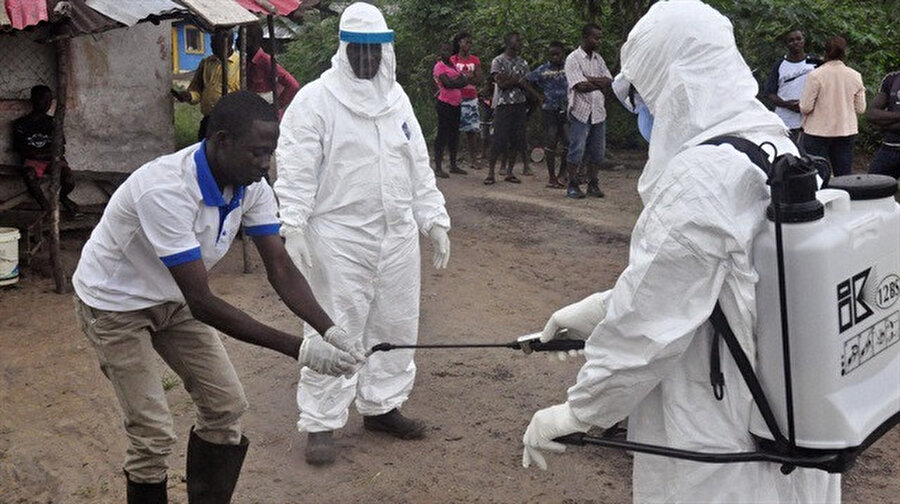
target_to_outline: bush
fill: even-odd
[[[199,126],[200,121],[202,117],[199,106],[186,103],[175,103],[174,107],[175,139],[175,146],[177,151],[189,145],[196,143]]]
[[[605,29],[601,52],[614,74],[618,66],[618,50],[633,25],[654,0],[607,0],[603,1],[513,0],[395,0],[373,2],[386,8],[389,26],[395,29],[398,79],[409,95],[427,137],[434,136],[436,125],[433,101],[435,89],[431,76],[439,42],[450,39],[460,30],[472,33],[484,70],[488,72],[491,59],[501,52],[504,34],[510,31],[522,32],[525,42],[522,55],[532,67],[545,62],[545,49],[552,40],[559,40],[572,49],[577,45],[581,27],[590,15],[599,14],[599,24]],[[871,100],[884,74],[900,67],[900,52],[895,49],[900,30],[895,20],[900,18],[900,2],[891,0],[707,0],[733,21],[737,44],[762,87],[774,62],[784,53],[783,35],[792,26],[802,27],[807,35],[807,48],[810,53],[822,54],[825,41],[834,34],[847,38],[850,50],[847,64],[863,74]],[[282,63],[303,82],[309,82],[330,66],[330,59],[337,49],[338,17],[313,15],[305,19],[301,38],[289,45]],[[616,105],[609,104],[608,142],[615,149],[642,146],[633,116]],[[881,138],[865,121],[861,121],[860,147],[871,150]],[[540,127],[531,127],[532,137]]]

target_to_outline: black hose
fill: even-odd
[[[839,455],[830,454],[811,456],[792,456],[754,451],[748,452],[706,453],[627,441],[595,437],[581,433],[577,433],[553,439],[554,441],[569,445],[581,446],[588,445],[594,445],[609,448],[619,449],[655,455],[707,463],[769,462],[792,465],[802,467],[813,467],[817,468],[827,465],[835,460]]]

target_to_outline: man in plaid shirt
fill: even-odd
[[[605,96],[611,89],[612,76],[601,56],[595,52],[599,45],[602,30],[595,24],[588,24],[583,27],[581,45],[568,55],[565,64],[565,71],[568,84],[569,140],[568,158],[569,174],[568,197],[580,199],[585,197],[585,193],[580,189],[579,170],[586,154],[589,160],[587,173],[589,177],[587,194],[596,197],[603,197],[604,193],[600,190],[597,176],[599,167],[605,156],[606,111],[605,106]]]

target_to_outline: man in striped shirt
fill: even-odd
[[[605,156],[606,138],[606,123],[605,94],[611,91],[612,76],[601,56],[595,52],[599,46],[602,30],[595,24],[588,24],[583,27],[581,45],[566,57],[565,70],[568,86],[569,138],[568,162],[569,174],[568,197],[580,199],[586,197],[580,188],[579,171],[586,154],[588,158],[588,189],[587,194],[596,197],[603,197],[604,193],[600,190],[597,176],[599,167]]]

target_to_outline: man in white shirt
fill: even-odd
[[[606,123],[605,94],[611,91],[612,76],[603,59],[596,51],[599,47],[601,31],[598,25],[588,23],[582,30],[582,40],[580,46],[566,57],[565,70],[568,86],[569,136],[569,146],[567,158],[569,169],[569,185],[567,191],[567,197],[579,199],[584,198],[586,194],[580,190],[579,172],[584,158],[588,157],[588,187],[587,194],[594,197],[603,197],[604,193],[600,190],[597,176],[600,165],[605,157],[606,141]]]
[[[263,179],[279,135],[278,118],[271,106],[251,92],[236,92],[221,99],[211,113],[205,141],[156,159],[137,169],[115,193],[82,252],[73,280],[76,296],[76,314],[85,333],[97,353],[102,371],[112,384],[125,418],[125,428],[130,442],[124,466],[129,503],[166,503],[166,459],[175,443],[172,419],[154,360],[154,350],[181,378],[197,409],[196,424],[190,432],[187,460],[187,489],[190,502],[229,502],[249,443],[242,433],[239,419],[248,407],[243,390],[216,329],[239,340],[278,351],[326,374],[339,375],[352,372],[364,361],[364,352],[345,343],[349,338],[316,303],[307,283],[287,254],[278,233],[277,206],[272,189]],[[255,242],[273,287],[291,310],[319,332],[303,338],[264,325],[210,292],[206,271],[226,254],[240,227]]]
[[[801,130],[802,115],[799,108],[799,103],[806,81],[807,74],[820,65],[823,61],[805,53],[805,36],[801,29],[795,29],[788,32],[785,36],[785,42],[789,52],[774,65],[767,82],[765,92],[769,100],[775,107],[775,113],[782,119],[789,130],[792,141],[799,146],[799,137]]]

